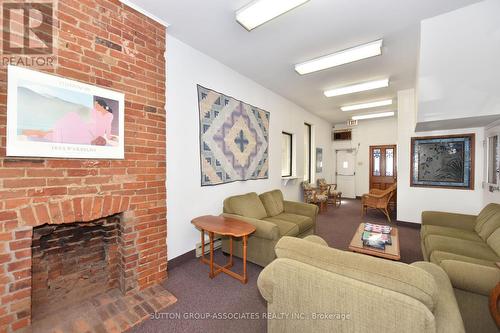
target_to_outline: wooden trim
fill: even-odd
[[[445,135],[432,136],[418,137],[413,137],[412,136],[410,146],[410,187],[433,188],[451,189],[460,190],[474,190],[475,180],[475,133],[465,133],[467,134]],[[469,187],[444,186],[438,185],[428,185],[414,184],[413,179],[414,166],[413,164],[414,148],[414,144],[415,140],[435,139],[460,138],[465,137],[470,137],[471,143],[471,167]]]
[[[282,131],[282,135],[284,135],[289,136],[290,140],[290,149],[289,153],[290,161],[290,167],[287,175],[281,175],[282,179],[284,177],[292,177],[293,171],[293,134],[285,131]]]

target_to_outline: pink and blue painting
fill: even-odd
[[[268,179],[269,151],[269,129],[270,113],[261,109],[210,89],[198,85],[198,94],[200,125],[200,144],[201,186],[210,186],[239,181],[263,179]]]
[[[47,74],[16,67],[9,67],[8,125],[7,150],[8,156],[55,157],[92,158],[123,158],[123,110],[124,96],[120,93]]]

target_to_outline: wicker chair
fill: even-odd
[[[339,207],[341,204],[342,191],[337,191],[337,184],[328,184],[324,178],[318,178],[317,183],[319,188],[322,193],[327,193],[328,195],[328,203],[332,203],[334,206]]]
[[[370,193],[362,195],[362,217],[366,214],[368,208],[372,208],[377,209],[384,213],[387,218],[389,222],[391,222],[390,213],[390,201],[396,192],[397,187],[396,183],[384,190],[372,189]]]
[[[327,210],[328,196],[328,192],[323,191],[319,188],[312,187],[310,183],[304,180],[301,184],[303,190],[304,202],[307,203],[318,205],[321,213]]]

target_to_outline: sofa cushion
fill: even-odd
[[[437,304],[433,312],[435,318],[436,328],[436,332],[465,332],[465,330],[458,306],[450,280],[445,271],[440,267],[434,264],[426,262],[416,262],[411,264],[411,266],[417,267],[426,271],[433,277],[438,289],[438,299]]]
[[[485,223],[494,215],[499,212],[500,212],[500,204],[490,203],[484,207],[476,218],[475,231],[479,234]]]
[[[493,251],[485,242],[474,241],[461,239],[439,235],[428,235],[423,241],[426,252],[429,256],[435,251],[441,251],[453,253],[469,257],[491,261],[498,260],[498,256]]]
[[[284,208],[283,201],[284,201],[282,193],[280,190],[273,190],[260,194],[259,197],[263,204],[267,213],[267,216],[275,216],[283,212]]]
[[[438,292],[436,285],[431,275],[422,269],[405,264],[372,257],[365,255],[339,250],[321,245],[295,237],[282,237],[275,246],[275,251],[278,258],[286,258],[295,260],[341,275],[407,295],[416,299],[427,306],[432,311],[437,300]]]
[[[247,194],[234,196],[229,198],[228,202],[232,213],[239,215],[258,219],[262,219],[266,217],[267,213],[264,206],[256,193],[252,192]]]
[[[283,213],[272,217],[266,218],[263,220],[270,221],[274,221],[272,222],[279,220],[293,223],[297,225],[299,229],[299,233],[301,233],[313,227],[313,223],[311,218],[309,217],[295,214],[287,213]]]
[[[494,289],[496,285],[500,280],[500,270],[496,267],[480,265],[456,260],[445,260],[441,262],[441,266],[445,271],[454,287],[458,289],[465,290],[478,294],[489,296],[490,292]]]
[[[299,229],[298,225],[294,223],[281,220],[269,221],[266,217],[265,221],[268,221],[275,224],[278,228],[281,236],[297,236],[299,233]]]
[[[487,239],[487,243],[500,258],[500,228],[497,228]]]
[[[421,240],[425,239],[429,235],[440,235],[467,240],[478,241],[483,240],[478,236],[476,232],[467,230],[441,226],[431,225],[423,225],[421,228]]]
[[[433,251],[430,256],[429,260],[433,263],[440,265],[442,261],[447,260],[453,260],[465,262],[482,265],[496,267],[495,263],[492,261],[470,257],[442,251]]]
[[[480,231],[478,233],[481,238],[482,238],[485,242],[492,233],[496,230],[500,228],[500,211],[499,211],[488,219],[488,220],[484,222],[482,226]]]

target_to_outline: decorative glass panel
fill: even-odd
[[[498,137],[496,135],[488,138],[488,183],[494,185],[498,184],[498,170],[499,166],[498,161],[499,156],[498,155]]]
[[[385,174],[387,176],[394,176],[394,150],[393,148],[389,148],[385,150],[385,169],[386,167]]]
[[[381,163],[381,150],[379,149],[373,149],[372,164],[373,162],[373,176],[379,176],[381,175],[381,171],[380,167]]]

